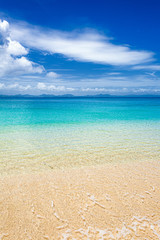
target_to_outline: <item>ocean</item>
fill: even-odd
[[[17,99],[10,98],[0,99],[0,174],[13,174],[23,172],[36,172],[56,169],[73,168],[111,163],[136,161],[155,160],[160,159],[160,98],[127,97],[95,98],[55,98],[49,99],[45,98]]]

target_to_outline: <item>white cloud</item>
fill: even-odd
[[[46,85],[43,83],[38,83],[37,85],[37,89],[41,90],[45,90],[46,89]]]
[[[43,69],[41,66],[36,66],[36,64],[30,61],[25,57],[23,56],[19,58],[13,58],[11,55],[0,49],[0,76],[3,77],[9,76],[11,74],[15,74],[13,75],[19,74],[23,74],[38,73],[42,73]]]
[[[1,21],[0,19],[0,76],[2,77],[6,77],[10,75],[10,74],[14,74],[14,76],[18,74],[20,74],[41,73],[44,71],[43,67],[29,60],[26,57],[22,56],[28,54],[28,50],[23,47],[18,41],[12,40],[10,33],[9,23],[6,21]]]
[[[46,75],[47,77],[52,78],[54,79],[59,77],[59,74],[58,74],[54,72],[48,72]]]
[[[7,38],[9,35],[9,23],[6,21],[5,20],[3,21],[0,20],[0,46],[2,44],[6,44],[7,40]]]
[[[5,20],[1,21],[0,22],[0,30],[1,32],[6,33],[9,29],[9,23]]]
[[[16,40],[28,47],[37,49],[45,51],[52,54],[57,53],[61,54],[70,59],[73,59],[77,61],[88,62],[92,62],[101,64],[118,65],[116,66],[127,65],[132,65],[145,63],[153,60],[153,53],[148,51],[132,50],[128,47],[123,45],[117,45],[112,43],[109,38],[93,30],[86,30],[82,32],[65,32],[53,30],[44,29],[26,24],[22,24],[18,23],[11,26],[11,36]]]
[[[14,89],[23,90],[27,90],[31,89],[31,86],[29,85],[24,86],[17,83],[13,84],[11,84],[7,86],[4,86],[4,89],[8,89],[6,90],[10,89]]]
[[[24,86],[20,84],[16,83],[7,85],[3,84],[0,83],[0,89],[3,90],[18,90],[23,91],[28,90],[32,88],[31,85],[28,85]]]
[[[63,86],[56,86],[52,84],[46,84],[42,82],[38,82],[40,83],[37,83],[37,85],[32,85],[32,86],[28,84],[29,85],[23,85],[18,83],[8,84],[8,85],[0,83],[0,89],[3,90],[16,90],[20,91],[35,90],[33,91],[39,90],[44,93],[49,91],[50,92],[54,91],[57,92],[73,91],[75,90],[74,88],[70,88]]]
[[[120,75],[122,73],[118,72],[112,72],[108,73],[108,75]]]
[[[112,96],[116,95],[120,95],[124,96],[129,94],[130,95],[139,95],[150,94],[157,95],[155,94],[160,94],[160,88],[134,88],[130,87],[132,88],[82,88],[81,90],[82,94],[84,91],[86,94],[86,91],[88,95],[99,94],[105,94],[114,95]]]
[[[99,88],[95,87],[97,88],[82,88],[81,91],[84,92],[108,92],[108,89],[104,88]]]
[[[158,87],[107,87],[86,87],[78,88],[80,87],[72,88],[64,86],[56,86],[52,84],[45,84],[41,82],[38,83],[33,85],[27,84],[29,85],[18,84],[20,83],[14,83],[6,85],[7,84],[0,83],[0,86],[1,94],[5,93],[10,94],[10,93],[15,94],[19,93],[24,94],[36,94],[34,95],[47,94],[60,95],[62,94],[71,93],[75,95],[89,95],[104,94],[117,95],[140,94],[140,95],[147,94],[160,94],[160,88]]]
[[[160,71],[160,65],[141,65],[137,66],[131,67],[136,70],[144,70],[142,69],[147,70],[154,70],[152,71],[156,70],[154,71]]]
[[[1,83],[0,84],[0,89],[4,89],[5,85]]]
[[[68,91],[73,91],[76,89],[72,88],[71,88],[63,86],[57,86],[50,84],[47,85],[47,84],[40,82],[39,82],[36,87],[38,90],[47,91],[59,91],[57,92],[65,91],[63,92]]]
[[[15,41],[12,41],[9,37],[8,41],[9,39],[8,45],[6,49],[7,53],[11,55],[18,56],[22,55],[26,55],[28,52],[19,42]]]

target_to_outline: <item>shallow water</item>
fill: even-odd
[[[78,99],[68,98],[61,98],[57,99],[6,99],[0,100],[0,173],[10,173],[26,171],[42,171],[47,169],[71,167],[100,164],[111,162],[159,159],[160,155],[160,98],[82,98]]]

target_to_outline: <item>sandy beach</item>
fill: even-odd
[[[134,239],[160,239],[160,165],[158,161],[114,164],[110,164],[93,167],[83,167],[79,169],[53,170],[46,171],[42,173],[21,174],[5,176],[1,176],[0,181],[0,239],[5,240],[52,239],[63,239],[67,240],[76,239]]]

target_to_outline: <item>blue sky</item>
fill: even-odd
[[[121,0],[101,0],[97,1],[81,0],[72,1],[52,0],[12,1],[6,0],[0,3],[0,94],[52,94],[56,95],[70,93],[74,95],[105,94],[117,95],[138,94],[160,94],[160,29],[159,25],[160,21],[160,0],[133,1]]]

